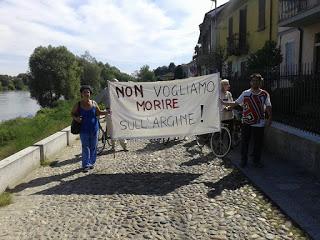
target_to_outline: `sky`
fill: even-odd
[[[28,59],[37,46],[65,46],[76,55],[81,56],[86,50],[99,61],[118,67],[121,71],[131,74],[145,64],[149,65],[152,69],[174,62],[176,65],[190,62],[199,36],[199,25],[203,20],[204,14],[212,9],[212,1],[208,0],[54,0],[0,0],[0,74],[16,75],[20,73],[28,71]],[[226,0],[218,0],[218,6],[228,1]]]

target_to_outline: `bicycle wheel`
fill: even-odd
[[[220,132],[216,132],[211,135],[210,143],[211,149],[215,156],[219,157],[223,157],[227,155],[230,150],[231,144],[231,138],[230,131],[225,127],[221,127],[221,131]]]
[[[100,127],[98,131],[98,135],[97,150],[97,155],[101,155],[105,147],[106,141],[106,135],[103,129]]]

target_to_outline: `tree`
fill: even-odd
[[[17,75],[17,79],[18,78],[22,80],[24,85],[28,86],[29,85],[30,77],[31,79],[31,75],[28,71],[28,73],[21,73]]]
[[[147,82],[151,82],[156,80],[155,75],[153,71],[150,71],[150,67],[147,65],[145,65],[141,67],[137,75],[138,77],[138,81]]]
[[[81,75],[80,79],[81,85],[91,85],[91,86],[95,92],[96,91],[100,89],[101,71],[102,69],[94,57],[90,55],[89,51],[85,51],[85,53],[78,58],[79,63],[81,70]]]
[[[16,90],[21,90],[25,89],[25,86],[22,79],[17,77],[15,79],[14,77],[13,83]]]
[[[185,75],[183,69],[181,65],[177,65],[179,66],[176,66],[174,73],[174,78],[177,79],[181,79],[185,78]]]
[[[173,62],[171,62],[168,67],[169,72],[170,72],[174,73],[176,66]]]
[[[107,85],[107,81],[112,79],[115,78],[119,80],[121,82],[135,81],[135,79],[134,77],[122,72],[117,68],[113,66],[110,66],[108,63],[104,64],[100,62],[98,63],[101,69],[100,82],[101,88],[103,88]]]
[[[214,72],[218,72],[222,73],[222,72],[224,65],[225,60],[226,62],[227,57],[226,52],[224,48],[219,46],[215,50],[210,52],[207,54],[203,54],[198,56],[197,59],[197,65],[200,66],[204,66],[205,68],[210,70]]]
[[[275,70],[280,64],[282,61],[282,57],[280,48],[277,48],[277,43],[273,41],[266,41],[264,47],[252,54],[250,54],[247,60],[247,70],[251,73],[256,72],[265,73],[266,71],[271,72]]]
[[[163,67],[158,67],[158,68],[154,70],[154,72],[156,76],[160,76],[166,74],[170,72],[168,67],[166,66],[161,66]]]
[[[80,56],[80,58],[90,63],[95,63],[96,65],[97,61],[93,56],[90,56],[92,55],[88,52],[90,51],[85,51],[85,52],[84,54]]]
[[[81,65],[81,85],[91,85],[94,90],[95,91],[100,89],[100,81],[101,69],[97,64],[89,62],[85,60],[83,61],[82,61],[80,67]]]
[[[0,75],[0,81],[2,85],[3,89],[3,90],[7,90],[9,89],[10,81],[10,77],[7,75]]]
[[[46,47],[37,47],[29,58],[29,65],[31,73],[30,84],[30,88],[31,96],[36,99],[41,106],[46,107],[52,107],[57,100],[62,96],[66,99],[73,99],[78,95],[80,84],[80,69],[76,57],[63,46],[55,47],[50,46]]]

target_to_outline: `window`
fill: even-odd
[[[315,72],[318,74],[320,74],[320,46],[318,46],[317,48],[316,46],[315,53],[315,64],[316,62],[315,68]]]
[[[240,68],[241,74],[243,76],[246,74],[247,70],[247,63],[248,62],[245,61],[241,62],[240,66],[241,70]]]
[[[315,62],[315,73],[319,74],[320,72],[320,33],[316,33],[318,34],[315,34],[315,60],[314,58]]]
[[[316,44],[320,45],[320,32],[318,33],[316,33],[315,36],[315,44],[318,45]]]
[[[245,8],[240,10],[239,28],[239,49],[243,50],[244,49],[246,48],[247,38],[246,40],[247,30],[247,9]]]
[[[229,38],[231,38],[233,34],[233,18],[231,18],[233,17],[229,18],[228,28],[228,32]]]
[[[264,0],[259,0],[259,7],[258,24],[258,31],[264,30],[265,28],[265,21],[266,5],[266,1]]]
[[[294,63],[295,57],[294,47],[294,42],[287,42],[285,45],[285,67],[288,73],[293,73],[294,69],[294,67],[295,61]]]

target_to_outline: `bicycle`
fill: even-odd
[[[99,127],[98,134],[97,151],[97,155],[101,155],[103,151],[105,148],[106,143],[110,146],[111,146],[111,142],[110,135],[109,137],[107,130],[107,126],[104,130],[100,122],[100,119],[98,119]]]
[[[234,119],[233,123],[232,140],[232,146],[234,147],[236,147],[240,144],[241,140],[241,135],[242,117],[242,111],[238,110],[234,111]]]
[[[233,119],[233,123],[230,127],[230,125],[225,123],[221,123],[221,128],[220,132],[216,132],[211,134],[210,145],[212,152],[218,157],[223,157],[227,155],[232,147],[236,147],[240,144],[241,140],[241,122],[242,116],[241,111],[236,111],[235,114],[235,118]]]
[[[232,140],[229,128],[228,130],[228,125],[222,123],[221,128],[222,129],[218,132],[215,132],[211,134],[210,142],[210,146],[213,153],[216,157],[220,157],[221,158],[225,156],[229,153],[231,147],[232,141]]]

